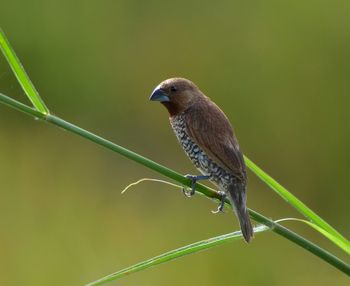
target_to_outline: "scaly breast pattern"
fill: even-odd
[[[196,167],[198,169],[205,175],[209,175],[211,181],[215,183],[222,188],[226,189],[227,185],[237,180],[233,176],[224,169],[218,165],[212,160],[208,156],[192,139],[189,135],[188,135],[183,113],[179,115],[170,118],[170,122],[172,127],[179,142],[187,155]]]

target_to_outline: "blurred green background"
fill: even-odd
[[[196,172],[178,145],[169,125],[165,108],[148,101],[149,94],[160,81],[173,76],[182,76],[191,79],[224,110],[233,123],[244,153],[258,164],[346,236],[350,235],[349,222],[350,98],[350,35],[350,1],[210,1],[32,1],[2,0],[0,13],[1,25],[30,76],[51,111],[61,117],[185,174]],[[189,199],[165,184],[145,183],[123,195],[119,193],[127,184],[143,177],[163,178],[152,171],[74,135],[0,105],[0,192],[0,285],[81,285],[134,263],[186,244],[235,230],[239,228],[232,214],[212,215],[209,211],[217,206],[199,196]],[[309,253],[273,233],[258,235],[249,246],[240,241],[228,244],[135,274],[115,284],[130,285],[309,285],[344,285],[349,282],[346,276]],[[298,217],[297,213],[249,172],[249,206],[271,218]],[[0,91],[24,102],[28,102],[2,55],[0,61]],[[299,223],[289,223],[288,226],[348,261],[347,256],[318,234]]]

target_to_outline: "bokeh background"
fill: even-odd
[[[185,174],[196,172],[178,145],[168,123],[166,110],[159,105],[148,101],[151,91],[160,81],[173,76],[182,76],[191,79],[224,110],[234,125],[244,153],[257,163],[346,236],[350,234],[349,224],[350,98],[350,35],[349,1],[151,1],[34,1],[2,0],[0,12],[1,25],[35,85],[52,112],[63,118]],[[120,191],[128,184],[143,177],[163,178],[158,174],[74,135],[0,105],[0,227],[0,285],[80,285],[145,259],[193,242],[235,230],[238,226],[232,214],[212,215],[215,203],[198,196],[189,200],[169,186],[146,182],[121,196]],[[138,273],[119,281],[124,285],[314,285],[345,285],[349,282],[346,276],[311,254],[273,233],[258,235],[249,246],[240,241],[228,244]],[[300,217],[297,213],[249,172],[249,206],[271,218]],[[0,91],[24,102],[28,102],[2,56],[0,60]],[[349,258],[318,234],[299,223],[287,223],[288,226],[345,259]]]

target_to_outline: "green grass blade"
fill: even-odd
[[[330,240],[339,247],[349,254],[350,254],[350,247],[349,243],[346,243],[338,237],[333,235],[317,225],[311,222],[306,220],[301,220],[322,234]]]
[[[302,222],[306,224],[314,229],[323,235],[339,247],[343,250],[349,254],[350,254],[350,248],[348,244],[346,244],[341,240],[337,237],[326,231],[322,228],[317,225],[316,224],[306,220],[294,218],[285,218],[287,219],[282,219],[275,222],[279,222],[278,223],[286,221],[293,221]]]
[[[102,278],[88,284],[85,286],[95,286],[102,285],[107,283],[121,278],[131,274],[148,268],[163,263],[194,253],[214,247],[222,244],[241,239],[242,236],[240,231],[236,231],[228,234],[222,235],[205,240],[204,240],[170,251],[163,254],[141,262],[106,276]],[[254,228],[254,232],[257,233],[263,232],[269,230],[269,228],[265,226],[259,226]]]
[[[264,182],[279,195],[292,206],[298,210],[302,215],[309,219],[311,223],[313,223],[321,229],[327,232],[332,236],[336,237],[340,241],[342,245],[346,245],[348,249],[350,246],[350,242],[330,225],[318,215],[314,212],[296,197],[265,172],[249,159],[250,158],[245,157],[245,161],[248,167]]]
[[[6,37],[3,31],[0,28],[0,48],[9,64],[17,79],[26,94],[32,103],[35,108],[39,111],[44,114],[48,114],[49,112],[43,101],[36,90],[34,86],[30,80],[23,67]]]
[[[17,110],[33,116],[36,118],[39,118],[44,119],[46,115],[33,108],[26,105],[7,96],[1,93],[0,94],[0,102],[2,102],[4,104]]]
[[[92,133],[55,116],[51,115],[45,115],[7,96],[0,93],[0,102],[5,104],[26,114],[32,116],[45,120],[61,128],[76,134],[97,144],[122,155],[129,159],[134,161],[182,184],[189,187],[191,186],[191,181],[180,174],[147,158],[140,155],[114,143]],[[249,213],[252,219],[271,228],[273,232],[274,232],[305,249],[349,276],[350,276],[350,267],[348,264],[332,254],[279,224],[276,223],[255,211],[248,209]],[[196,189],[197,193],[201,194],[209,198],[220,200],[220,195],[211,189],[201,184],[197,184]]]

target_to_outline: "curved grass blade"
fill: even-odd
[[[50,112],[46,106],[32,83],[29,78],[14,51],[6,37],[3,31],[0,28],[0,48],[9,64],[16,77],[22,88],[35,108],[39,111],[44,114],[48,114]]]
[[[245,157],[245,161],[248,167],[264,182],[279,195],[292,206],[296,209],[304,216],[309,219],[311,224],[313,224],[319,228],[324,230],[323,232],[319,231],[324,234],[328,232],[329,236],[336,237],[338,241],[348,249],[350,248],[350,242],[329,224],[318,215],[314,212],[296,197],[280,184],[255,164],[249,158]]]
[[[282,219],[275,221],[278,222],[278,223],[286,221],[293,221],[302,222],[306,224],[314,229],[323,235],[339,247],[343,250],[349,254],[350,254],[350,248],[348,244],[342,243],[344,242],[337,237],[330,233],[326,231],[322,228],[317,225],[316,224],[306,220],[294,218],[284,218],[286,219]]]
[[[205,240],[200,241],[165,253],[163,254],[128,267],[97,280],[86,285],[87,286],[93,286],[102,285],[109,282],[116,280],[128,275],[145,269],[150,267],[170,261],[190,254],[204,250],[226,243],[237,240],[242,239],[241,231],[236,231],[231,233],[222,235]],[[263,232],[269,230],[269,228],[262,225],[254,228],[254,233],[258,233]]]

